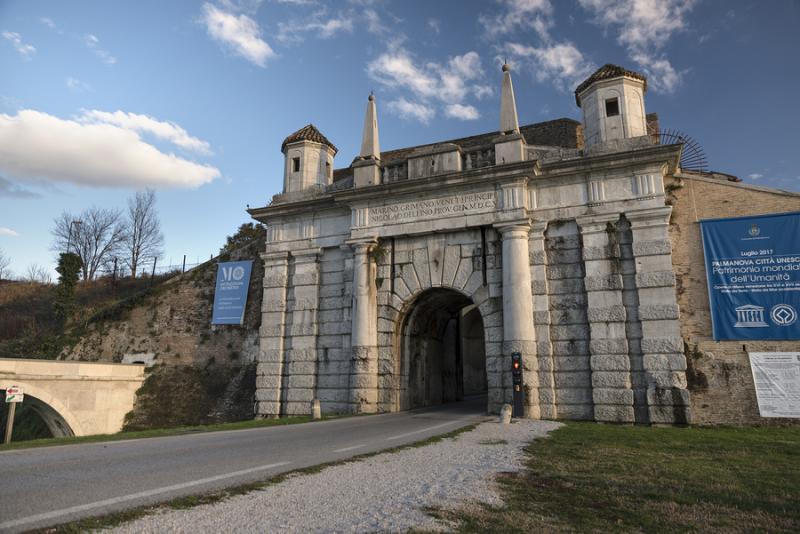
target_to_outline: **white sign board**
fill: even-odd
[[[758,402],[760,415],[766,417],[800,418],[800,352],[755,352],[749,354]]]
[[[6,403],[19,402],[23,402],[24,396],[22,388],[13,384],[6,389]]]

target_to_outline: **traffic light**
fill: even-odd
[[[524,408],[523,367],[522,369],[521,353],[515,352],[511,354],[512,369],[513,407],[513,417],[523,417],[524,413]]]

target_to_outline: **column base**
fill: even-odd
[[[378,380],[377,376],[378,364],[378,351],[377,347],[356,346],[351,348],[352,352],[349,399],[351,412],[355,414],[364,413],[376,413],[378,409]]]

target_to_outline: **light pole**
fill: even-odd
[[[68,242],[67,246],[66,253],[70,253],[71,243],[71,238],[73,226],[74,225],[80,226],[83,223],[79,220],[72,220],[69,227],[68,238]]]

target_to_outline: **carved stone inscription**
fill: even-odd
[[[496,205],[496,196],[494,192],[481,192],[434,199],[388,205],[370,208],[369,219],[370,224],[412,220],[437,217],[444,217],[456,215],[465,215],[471,212],[478,212],[492,210]]]

